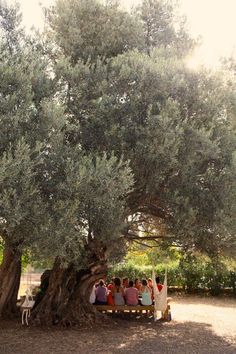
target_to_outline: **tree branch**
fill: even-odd
[[[144,236],[140,236],[134,233],[130,233],[128,232],[124,237],[128,238],[130,240],[149,240],[166,239],[175,239],[175,237],[174,236],[164,235],[156,235]]]

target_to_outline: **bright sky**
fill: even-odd
[[[180,4],[180,8],[179,12],[186,15],[188,20],[188,25],[190,33],[195,37],[201,36],[202,40],[202,44],[200,48],[197,48],[193,56],[188,61],[190,66],[195,66],[203,64],[209,66],[216,67],[219,63],[219,59],[224,56],[234,55],[236,58],[236,22],[235,18],[236,12],[236,0],[179,0]],[[48,6],[54,3],[56,0],[18,0],[22,7],[24,22],[27,28],[29,28],[33,25],[41,29],[43,25],[43,16],[39,6],[40,2],[44,6]],[[133,4],[133,5],[138,4],[141,0],[121,0],[122,4],[128,7]],[[7,0],[7,2],[11,2],[14,0]]]

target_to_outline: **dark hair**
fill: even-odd
[[[115,287],[116,286],[118,287],[121,286],[121,282],[120,278],[117,278],[117,276],[114,280]]]
[[[143,279],[142,281],[142,285],[145,286],[147,286],[147,282],[146,279]]]
[[[100,287],[101,286],[104,286],[104,281],[101,279],[99,282]]]
[[[160,277],[158,275],[156,278],[156,282],[157,284],[160,283]]]
[[[129,287],[133,287],[134,283],[131,279],[129,282]]]
[[[114,281],[115,277],[113,277],[110,279],[111,280],[106,283],[108,284],[114,283]]]
[[[139,280],[137,277],[134,282],[136,285],[137,280],[138,282]]]

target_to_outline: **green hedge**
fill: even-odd
[[[168,276],[168,286],[180,287],[184,289],[188,292],[194,292],[200,289],[209,289],[212,295],[219,295],[223,289],[230,288],[232,293],[236,296],[236,268],[232,270],[228,270],[225,264],[221,262],[215,261],[204,262],[200,259],[194,258],[190,259],[186,258],[177,263],[167,266]],[[138,266],[131,263],[126,263],[115,266],[109,269],[108,276],[110,279],[114,276],[122,277],[127,277],[134,280],[136,278],[142,279],[151,277],[152,271],[152,266]],[[159,275],[162,282],[164,280],[165,264],[161,264],[155,268],[156,275]]]
[[[108,276],[108,278],[112,278],[113,276],[117,276],[121,278],[126,277],[133,280],[136,278],[142,279],[144,278],[148,278],[152,276],[152,267],[150,266],[139,266],[132,264],[128,263],[126,264],[121,264],[113,267],[109,269]],[[179,275],[179,268],[178,266],[174,266],[170,267],[169,265],[168,270],[168,284],[171,285],[178,286],[182,286],[182,279]],[[163,282],[164,278],[165,269],[165,265],[161,264],[155,268],[156,275],[159,275],[162,282]]]

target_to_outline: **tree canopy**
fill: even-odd
[[[90,55],[84,57],[71,48],[70,55],[66,54],[65,45],[58,38],[64,38],[61,34],[65,21],[72,23],[66,11],[61,12],[61,6],[71,9],[63,0],[50,14],[49,21],[55,41],[64,54],[55,61],[55,70],[67,92],[65,99],[70,121],[74,127],[69,136],[71,144],[81,144],[86,151],[100,153],[113,151],[118,157],[123,156],[129,161],[134,174],[135,184],[128,201],[129,213],[137,213],[146,214],[163,219],[166,226],[166,232],[175,237],[177,243],[191,247],[196,247],[208,252],[223,251],[228,248],[226,239],[234,240],[234,226],[227,236],[220,235],[217,225],[228,223],[225,216],[221,219],[218,213],[225,208],[226,195],[231,199],[229,217],[232,222],[233,204],[232,188],[235,174],[234,168],[235,132],[231,130],[234,119],[234,88],[217,73],[208,72],[204,69],[194,73],[183,65],[183,56],[191,47],[193,43],[182,25],[175,29],[173,7],[165,2],[145,1],[133,15],[142,30],[133,32],[131,37],[136,39],[135,45],[116,52],[97,52],[97,48],[101,49],[99,36],[103,31],[94,31]],[[81,41],[82,32],[75,32],[83,23],[80,19],[83,13],[83,18],[94,16],[92,3],[76,2],[73,13],[78,25],[66,28],[73,37],[73,44]],[[103,5],[96,3],[102,13],[106,14],[114,5]],[[109,31],[109,40],[113,43],[114,32]],[[180,48],[180,40],[186,51]],[[117,4],[114,9],[119,13]],[[97,16],[92,22],[96,24]],[[129,20],[133,16],[127,14]]]
[[[204,69],[193,71],[187,68],[183,59],[194,45],[181,19],[176,26],[173,5],[165,1],[144,1],[133,13],[127,13],[114,2],[103,3],[95,0],[58,0],[55,6],[46,12],[48,27],[44,37],[27,37],[21,27],[18,8],[0,5],[1,32],[0,55],[1,196],[0,213],[0,229],[2,241],[18,258],[26,248],[39,257],[55,258],[53,277],[62,281],[67,301],[57,298],[57,285],[50,289],[47,300],[40,306],[41,315],[57,300],[58,309],[60,301],[69,308],[83,286],[90,291],[92,282],[104,272],[110,260],[121,260],[133,240],[158,240],[160,245],[176,245],[186,250],[197,249],[212,255],[235,251],[235,182],[235,82],[228,67],[221,72],[211,72]],[[0,277],[0,316],[4,305],[4,277],[7,273],[3,265]],[[75,285],[68,288],[61,267],[69,274]],[[73,272],[81,270],[75,277]]]

